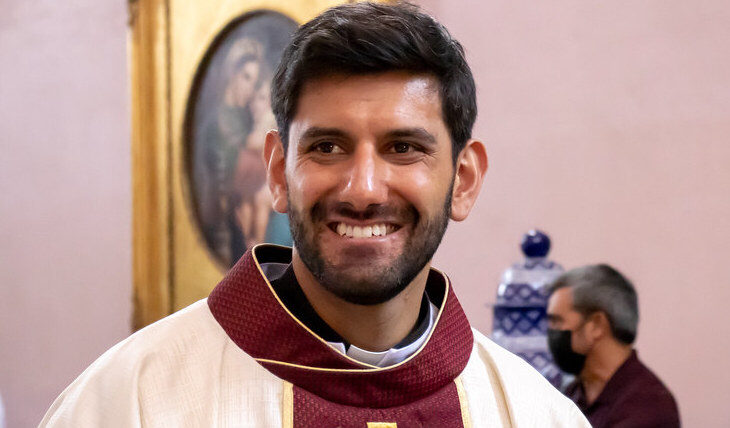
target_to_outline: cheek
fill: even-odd
[[[420,211],[441,211],[448,191],[449,191],[452,178],[448,171],[442,170],[431,170],[427,168],[415,168],[411,171],[403,171],[395,176],[396,185],[400,194]]]
[[[574,351],[582,354],[586,354],[589,351],[590,345],[582,331],[583,330],[578,330],[573,333],[571,341],[572,341],[572,347]]]
[[[330,175],[322,171],[311,171],[310,168],[298,168],[292,171],[287,171],[287,179],[289,192],[288,196],[292,203],[300,209],[305,210],[309,209],[325,195],[328,188],[332,187],[333,179]]]

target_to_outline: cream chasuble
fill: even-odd
[[[428,294],[439,310],[429,336],[416,352],[402,362],[382,368],[359,362],[336,350],[288,313],[262,272],[262,263],[290,263],[291,249],[264,245],[245,255],[207,298],[135,333],[106,352],[86,370],[55,400],[40,426],[65,427],[363,427],[590,427],[575,405],[556,390],[528,364],[471,329],[446,276],[434,270],[429,276]]]

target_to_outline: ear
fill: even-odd
[[[287,207],[286,161],[286,158],[282,142],[278,131],[270,130],[266,135],[263,156],[266,167],[267,175],[267,183],[272,196],[272,208],[279,213],[287,213]]]
[[[486,171],[488,167],[488,160],[486,150],[484,145],[481,141],[475,140],[469,140],[466,145],[459,154],[456,165],[454,185],[452,193],[451,214],[451,219],[458,221],[462,221],[466,219],[474,204],[479,194]]]
[[[586,334],[590,340],[594,343],[604,337],[608,337],[612,336],[610,323],[605,313],[601,311],[596,311],[589,316],[586,325]]]

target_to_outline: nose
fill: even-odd
[[[345,171],[344,185],[340,193],[340,201],[349,204],[357,211],[364,211],[368,206],[386,203],[388,192],[387,181],[389,177],[389,171],[386,164],[380,157],[374,145],[366,144],[360,144],[352,155]]]

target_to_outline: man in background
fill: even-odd
[[[638,320],[638,304],[636,290],[626,278],[610,266],[602,264],[582,267],[566,272],[553,282],[547,310],[549,327],[548,338],[551,351],[558,366],[565,372],[576,375],[577,379],[566,387],[565,392],[581,409],[595,428],[610,427],[676,427],[680,425],[677,406],[671,393],[656,375],[649,370],[639,359],[632,345],[636,339]]]

